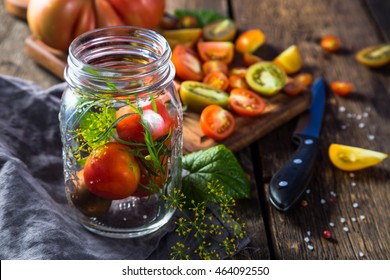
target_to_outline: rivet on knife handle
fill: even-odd
[[[299,143],[298,149],[291,158],[273,177],[270,183],[270,200],[277,209],[281,211],[286,211],[292,207],[301,198],[307,187],[310,180],[316,158],[318,147],[318,139],[314,137],[302,135],[294,135],[294,141]]]

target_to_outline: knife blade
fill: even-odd
[[[293,155],[285,165],[275,173],[270,182],[269,189],[269,198],[272,204],[280,211],[287,211],[296,204],[304,193],[311,179],[315,163],[318,150],[318,140],[320,133],[325,104],[325,83],[323,78],[318,78],[313,84],[311,89],[312,93],[311,103],[308,109],[300,117],[292,139],[294,143],[299,146]]]

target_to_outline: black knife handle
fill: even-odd
[[[316,159],[318,148],[318,138],[297,134],[299,135],[294,135],[293,140],[298,146],[297,150],[291,158],[273,177],[269,185],[270,191],[270,201],[279,211],[288,211],[298,201],[305,191],[310,181]]]

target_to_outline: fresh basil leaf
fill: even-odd
[[[182,184],[182,190],[188,201],[194,200],[198,202],[207,200],[216,201],[208,193],[207,183],[217,181],[224,186],[224,191],[227,197],[240,198],[249,198],[251,193],[250,187],[250,183],[247,178],[245,173],[232,152],[223,145],[219,145],[214,147],[189,154],[183,157],[183,169],[186,171],[183,173]]]
[[[185,16],[191,16],[196,17],[198,21],[201,28],[202,27],[210,23],[220,19],[225,19],[226,17],[212,10],[195,10],[177,9],[179,10],[175,10],[174,14],[177,18],[181,18]]]

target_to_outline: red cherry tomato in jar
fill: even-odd
[[[160,138],[168,134],[171,128],[172,124],[172,119],[164,105],[159,99],[155,100],[156,108],[155,112],[152,103],[142,107],[142,116],[143,120],[147,123],[153,140]],[[133,141],[145,143],[144,128],[141,121],[141,117],[139,113],[134,112],[130,106],[124,106],[117,111],[116,115],[117,119],[126,115],[129,115],[117,123],[116,128],[119,138],[125,141],[130,142],[135,142]]]
[[[333,93],[340,96],[344,96],[349,94],[352,92],[353,88],[353,84],[349,82],[345,81],[335,81],[331,83],[331,89]]]
[[[322,37],[321,42],[321,47],[325,50],[330,52],[334,52],[338,51],[341,47],[341,41],[339,37],[334,35],[326,35]]]
[[[202,111],[200,119],[200,123],[201,129],[206,136],[212,139],[219,141],[224,139],[230,135],[234,130],[236,125],[234,117],[230,112],[217,105],[209,105]]]
[[[176,74],[180,79],[185,80],[201,81],[204,76],[202,69],[202,65],[196,54],[192,49],[181,44],[179,44],[174,47],[171,59],[176,69]]]
[[[247,89],[241,88],[235,88],[230,92],[229,101],[229,105],[232,110],[236,113],[242,116],[251,116],[251,117],[259,115],[263,112],[266,107],[266,103],[260,96],[253,92]]]
[[[140,181],[140,167],[134,155],[129,151],[130,147],[123,144],[110,142],[99,147],[93,150],[87,159],[84,169],[84,180],[87,187],[91,192],[100,197],[112,200],[123,199],[134,194]]]

